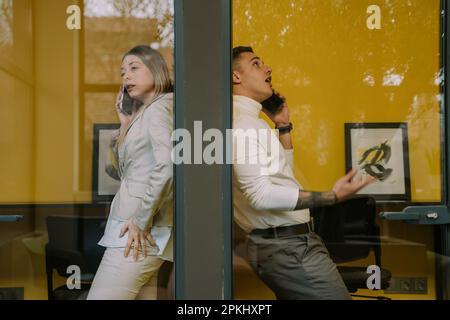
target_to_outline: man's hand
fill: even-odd
[[[281,127],[288,126],[290,122],[289,119],[289,112],[288,105],[287,105],[285,97],[278,93],[278,92],[274,91],[274,93],[280,97],[283,101],[284,102],[282,106],[279,109],[276,114],[273,114],[267,110],[263,108],[262,110],[272,121],[276,126],[277,127]]]
[[[338,203],[350,197],[366,186],[377,180],[371,176],[367,176],[357,179],[353,179],[357,173],[356,169],[352,169],[348,174],[341,178],[337,180],[332,190],[336,196]]]
[[[133,254],[135,261],[137,261],[139,248],[140,247],[145,258],[147,255],[147,249],[145,245],[145,241],[148,240],[152,246],[156,246],[156,243],[152,237],[149,231],[145,231],[141,230],[138,226],[133,223],[131,218],[122,228],[119,237],[122,238],[128,230],[128,240],[125,249],[124,256],[128,258],[131,248],[132,243],[134,247],[133,250]]]
[[[289,110],[286,101],[285,97],[280,95],[278,92],[274,91],[274,93],[278,95],[284,102],[282,106],[279,109],[276,114],[273,114],[264,108],[262,110],[271,120],[275,124],[276,128],[289,126],[290,122],[289,121]],[[279,134],[279,139],[281,144],[285,150],[292,150],[293,146],[291,141],[291,137],[290,133]]]

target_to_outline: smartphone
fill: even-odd
[[[133,111],[134,103],[134,101],[128,93],[124,85],[121,88],[123,96],[120,104],[119,107],[122,113],[129,115],[131,115]]]
[[[284,102],[279,96],[274,93],[271,97],[265,100],[261,103],[264,109],[268,110],[270,113],[274,114],[280,109]]]

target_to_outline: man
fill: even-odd
[[[337,181],[330,192],[305,192],[294,176],[293,169],[293,149],[290,133],[292,126],[289,120],[288,106],[283,98],[284,104],[276,114],[263,110],[279,130],[278,136],[273,144],[273,139],[262,139],[260,134],[246,134],[247,147],[239,149],[236,142],[233,146],[233,183],[235,220],[240,227],[249,234],[248,241],[248,256],[250,263],[259,276],[274,292],[278,299],[351,299],[349,294],[338,271],[320,237],[314,233],[308,208],[335,204],[346,199],[373,181],[373,178],[355,179],[356,171],[352,171]],[[260,58],[256,56],[251,47],[235,47],[233,51],[233,126],[235,139],[249,130],[270,130],[268,124],[259,117],[262,107],[261,103],[273,94],[271,82],[271,68],[265,65]],[[266,141],[271,141],[269,149]]]

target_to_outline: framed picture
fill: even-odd
[[[117,173],[117,167],[112,158],[110,145],[113,135],[117,134],[120,124],[94,124],[93,149],[92,192],[92,198],[94,202],[110,202],[120,187],[120,179]]]
[[[410,184],[410,176],[407,125],[406,123],[345,123],[345,132],[346,172],[354,168],[358,170],[357,177],[363,175],[369,175],[378,179],[375,182],[362,189],[358,194],[371,196],[378,200],[395,201],[407,201],[411,199]]]

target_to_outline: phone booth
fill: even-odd
[[[272,69],[272,86],[286,97],[294,129],[292,133],[295,156],[295,175],[306,190],[330,190],[335,180],[354,167],[359,175],[370,175],[377,178],[376,182],[360,191],[359,195],[373,199],[374,233],[366,236],[378,243],[370,253],[350,254],[354,248],[347,247],[347,257],[336,260],[339,270],[346,271],[355,266],[353,277],[358,277],[357,272],[366,272],[366,280],[378,270],[381,282],[376,291],[364,284],[351,290],[354,298],[421,299],[448,299],[450,263],[448,150],[450,146],[448,107],[448,1],[383,1],[376,3],[356,0],[336,1],[248,1],[233,0],[233,46],[241,45],[252,46],[255,51]],[[237,249],[234,268],[235,298],[273,298],[272,293],[249,272]],[[355,208],[347,207],[346,217],[355,212]],[[235,245],[239,249],[240,238],[235,236]],[[346,231],[351,225],[342,225]]]

